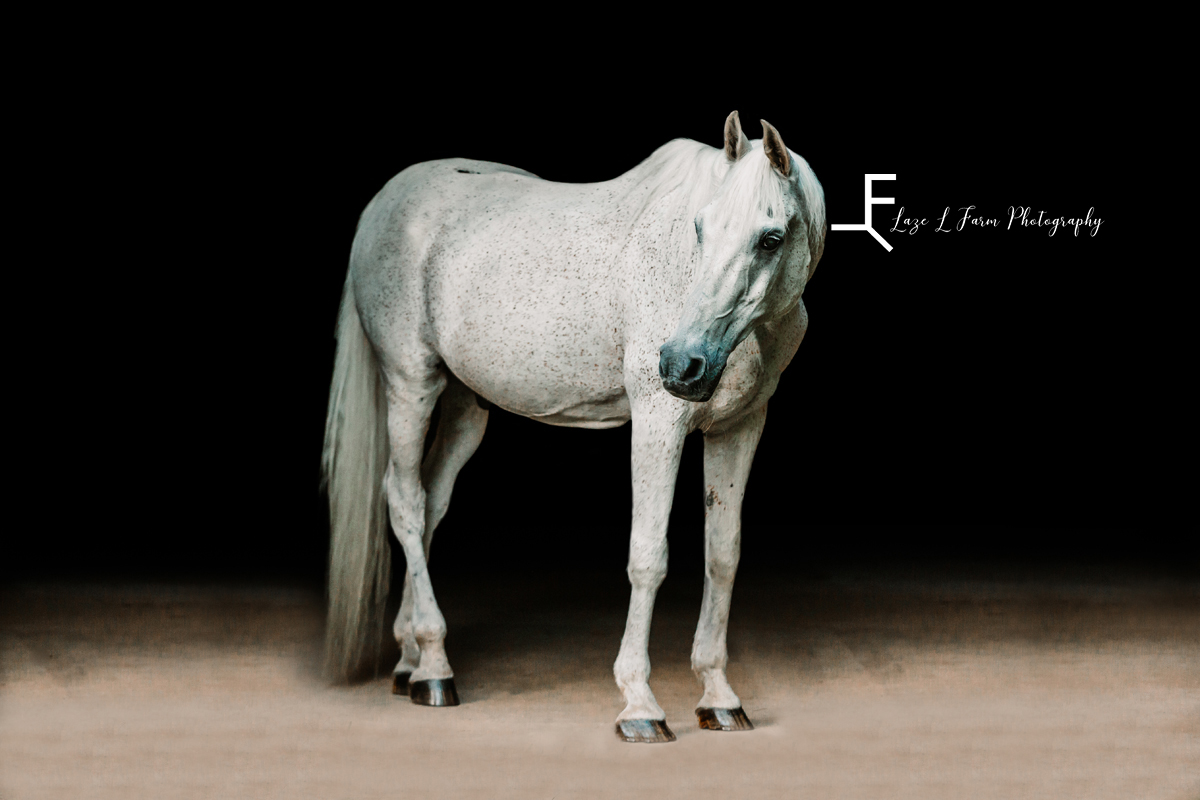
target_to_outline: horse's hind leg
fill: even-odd
[[[446,512],[455,480],[460,470],[475,452],[483,438],[489,413],[481,406],[474,393],[451,375],[440,399],[441,407],[439,423],[432,446],[422,465],[422,482],[426,492],[423,548],[428,561],[433,533]],[[406,575],[401,606],[394,625],[394,634],[401,651],[401,658],[394,671],[393,693],[408,695],[410,675],[419,667],[420,650],[412,628],[413,595],[411,582]]]
[[[726,636],[733,584],[740,554],[740,521],[743,496],[753,457],[765,422],[766,410],[764,405],[723,430],[706,432],[704,445],[705,499],[705,583],[702,607],[691,658],[693,670],[704,686],[704,693],[696,711],[701,727],[712,730],[747,730],[753,727],[741,707],[741,702],[728,683],[725,672],[727,661]]]
[[[418,664],[411,674],[410,691],[413,702],[426,705],[455,705],[458,701],[452,681],[453,674],[444,650],[446,624],[433,593],[425,556],[426,494],[421,478],[421,464],[424,441],[434,406],[447,381],[441,371],[417,366],[410,370],[386,371],[389,440],[391,456],[385,479],[389,514],[393,531],[403,549],[407,564],[407,580],[411,584],[412,632],[419,650]]]

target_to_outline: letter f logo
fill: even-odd
[[[863,224],[834,224],[830,227],[833,231],[844,230],[864,230],[870,233],[888,252],[892,251],[892,246],[872,227],[872,206],[876,204],[895,204],[894,198],[876,198],[872,196],[872,182],[878,180],[885,180],[892,181],[896,180],[896,174],[865,174],[864,220]]]

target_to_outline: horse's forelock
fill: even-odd
[[[751,150],[731,166],[714,197],[715,203],[721,209],[718,213],[725,217],[736,229],[750,227],[760,212],[782,207],[784,192],[793,185],[800,197],[811,257],[810,275],[822,253],[826,223],[824,193],[821,185],[805,159],[790,151],[792,171],[789,177],[782,176],[771,164],[759,140],[751,143]]]
[[[782,209],[784,202],[784,195],[793,179],[784,177],[776,171],[763,151],[761,141],[754,141],[750,151],[731,167],[715,196],[715,211],[736,228],[752,225],[760,212]],[[802,196],[802,203],[807,208],[810,204]],[[804,189],[801,185],[800,192],[804,195]]]

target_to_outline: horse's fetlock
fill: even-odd
[[[432,622],[413,626],[413,634],[415,639],[421,643],[439,642],[445,639],[447,631],[446,626],[444,622]]]
[[[727,665],[727,657],[724,653],[720,653],[705,649],[703,650],[694,650],[691,657],[691,666],[694,673],[701,678],[714,671],[724,671]]]

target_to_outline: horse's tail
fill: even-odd
[[[384,636],[385,611],[391,575],[384,477],[389,454],[386,424],[386,402],[376,356],[363,330],[355,301],[352,280],[348,273],[345,283],[336,334],[337,348],[327,416],[322,463],[322,483],[329,497],[331,536],[328,573],[328,610],[324,670],[327,678],[343,682],[376,675]]]

